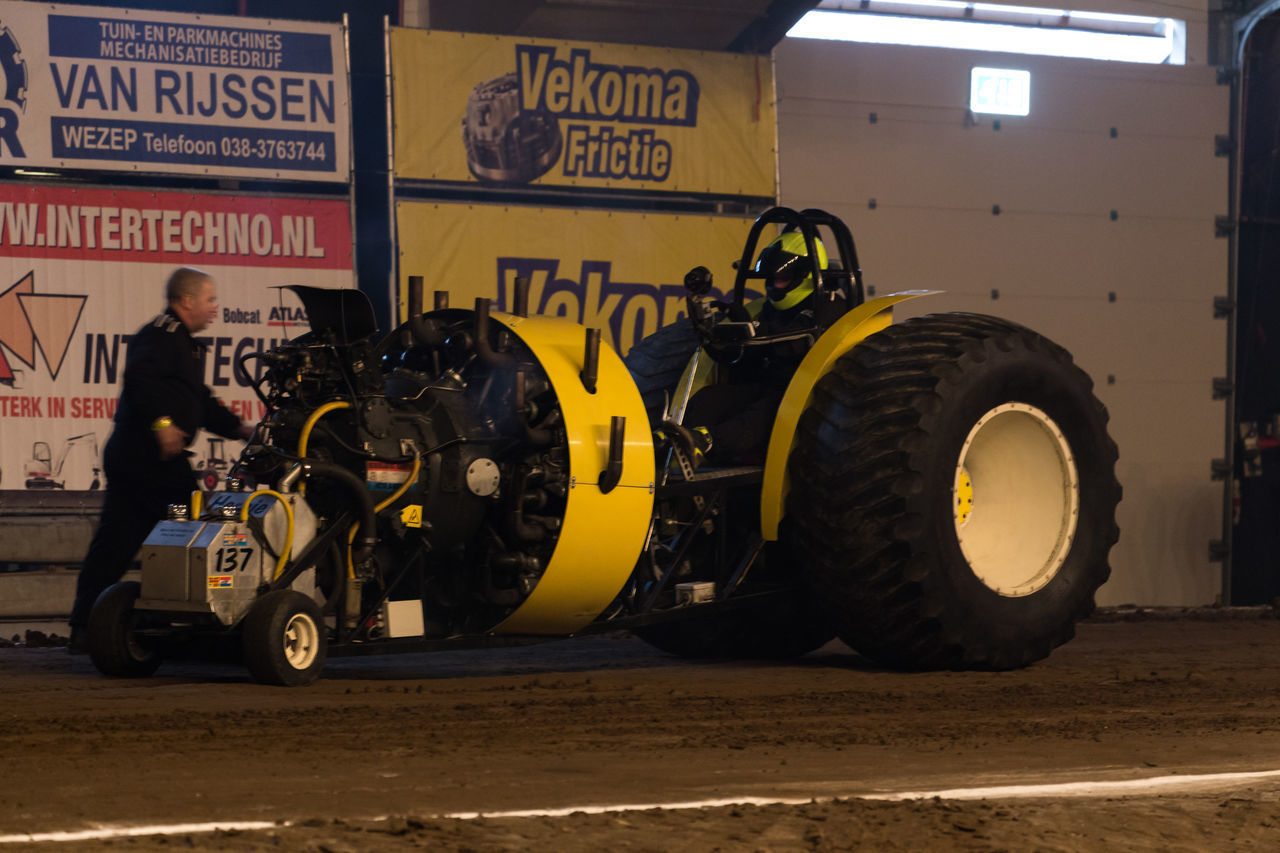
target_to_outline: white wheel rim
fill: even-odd
[[[953,481],[952,502],[955,527],[960,547],[972,571],[982,583],[1004,597],[1019,597],[1033,594],[1051,581],[1061,569],[1074,539],[1079,507],[1079,482],[1072,451],[1060,428],[1044,411],[1024,403],[1005,403],[990,410],[973,426],[960,452]]]
[[[312,664],[317,656],[319,644],[319,633],[316,623],[305,612],[292,615],[286,624],[283,636],[283,649],[286,660],[291,667],[298,670],[304,670]]]

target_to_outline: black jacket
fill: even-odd
[[[117,431],[126,430],[134,434],[149,434],[151,425],[157,418],[168,415],[188,436],[189,445],[199,428],[204,428],[224,437],[235,438],[241,419],[219,402],[204,383],[200,347],[182,322],[169,310],[141,328],[132,338],[127,349],[122,393],[115,416]]]

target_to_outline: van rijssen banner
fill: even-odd
[[[219,398],[244,419],[257,422],[264,409],[251,386],[261,367],[255,359],[238,368],[240,357],[308,331],[302,306],[291,293],[274,289],[273,285],[353,286],[349,207],[345,200],[311,200],[0,185],[0,421],[0,488],[89,488],[100,475],[100,451],[110,431],[130,338],[139,327],[164,309],[163,284],[173,268],[185,265],[207,269],[218,283],[220,318],[197,337],[204,345],[205,379]],[[198,469],[219,479],[239,450],[238,442],[211,443],[202,435],[192,447]]]
[[[333,181],[347,181],[350,171],[348,85],[341,25],[0,1],[0,68],[4,77],[0,116],[0,165]]]
[[[714,297],[723,298],[733,289],[733,263],[739,260],[752,220],[737,218],[404,202],[397,205],[400,258],[400,307],[404,317],[408,275],[424,275],[427,307],[431,307],[431,290],[448,290],[452,307],[470,308],[478,296],[493,299],[498,310],[512,311],[515,277],[530,278],[529,313],[565,317],[602,331],[602,339],[624,355],[636,341],[685,314],[684,274],[697,265],[707,266],[714,275]],[[758,288],[748,293],[762,295]]]
[[[391,34],[396,178],[441,181],[478,181],[484,184],[595,187],[775,197],[776,125],[771,62],[767,57],[581,42],[566,42],[393,28]]]

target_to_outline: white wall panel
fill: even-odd
[[[1213,601],[1220,587],[1220,567],[1208,560],[1208,542],[1221,534],[1222,489],[1210,480],[1210,460],[1223,454],[1225,411],[1211,396],[1212,378],[1226,373],[1226,323],[1212,318],[1212,298],[1226,292],[1227,243],[1213,236],[1213,217],[1227,213],[1227,161],[1213,157],[1213,137],[1228,129],[1228,89],[1218,86],[1212,68],[1151,66],[788,39],[776,49],[782,203],[826,208],[845,218],[854,232],[867,282],[881,294],[908,288],[941,288],[948,293],[909,304],[912,311],[980,311],[1022,322],[1065,345],[1094,378],[1097,394],[1109,409],[1125,496],[1120,509],[1121,541],[1112,553],[1113,577],[1099,594],[1100,604],[1201,604]],[[969,70],[975,64],[1031,70],[1032,114],[1025,118],[966,117]]]

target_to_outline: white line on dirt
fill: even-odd
[[[655,809],[672,810],[739,805],[797,805],[815,802],[830,802],[838,798],[892,801],[948,799],[1075,798],[1110,796],[1130,796],[1159,793],[1202,791],[1242,785],[1251,782],[1280,777],[1280,770],[1150,777],[1126,780],[1076,782],[945,789],[928,791],[852,793],[840,796],[832,795],[784,798],[742,797],[686,802],[617,805],[595,805],[564,808],[491,812],[458,812],[443,815],[439,817],[461,819],[516,817],[560,817],[578,812],[592,814]]]
[[[928,791],[852,793],[841,798],[889,801],[944,799],[1078,798],[1108,796],[1136,796],[1159,793],[1207,791],[1280,777],[1280,770],[1149,777],[1124,780],[1075,782],[945,789]],[[563,808],[456,812],[433,816],[444,819],[562,817],[577,813],[596,814],[651,810],[681,810],[739,805],[795,805],[829,802],[842,797],[825,795],[816,797],[758,797],[748,796],[661,803],[602,805],[583,805]],[[231,821],[222,822],[104,827],[82,830],[0,835],[0,844],[87,841],[126,837],[192,834],[219,831],[247,831],[289,827],[294,823],[287,821]]]
[[[1165,776],[1111,781],[1092,781],[947,789],[934,791],[879,793],[858,795],[862,799],[898,801],[922,799],[997,799],[1046,797],[1079,798],[1124,795],[1130,796],[1161,793],[1206,791],[1280,777],[1280,770],[1265,771]]]
[[[799,805],[819,801],[830,801],[833,797],[800,797],[786,798],[741,796],[717,799],[661,803],[602,805],[589,805],[559,808],[498,811],[473,811],[448,813],[438,816],[447,819],[469,820],[483,818],[562,817],[577,813],[594,814],[650,810],[679,810],[720,807],[734,805]]]
[[[84,830],[0,835],[0,844],[50,842],[71,842],[100,840],[124,837],[191,834],[219,831],[249,831],[275,828],[286,824],[269,821],[231,821],[226,822],[191,823],[181,824],[102,827]]]

